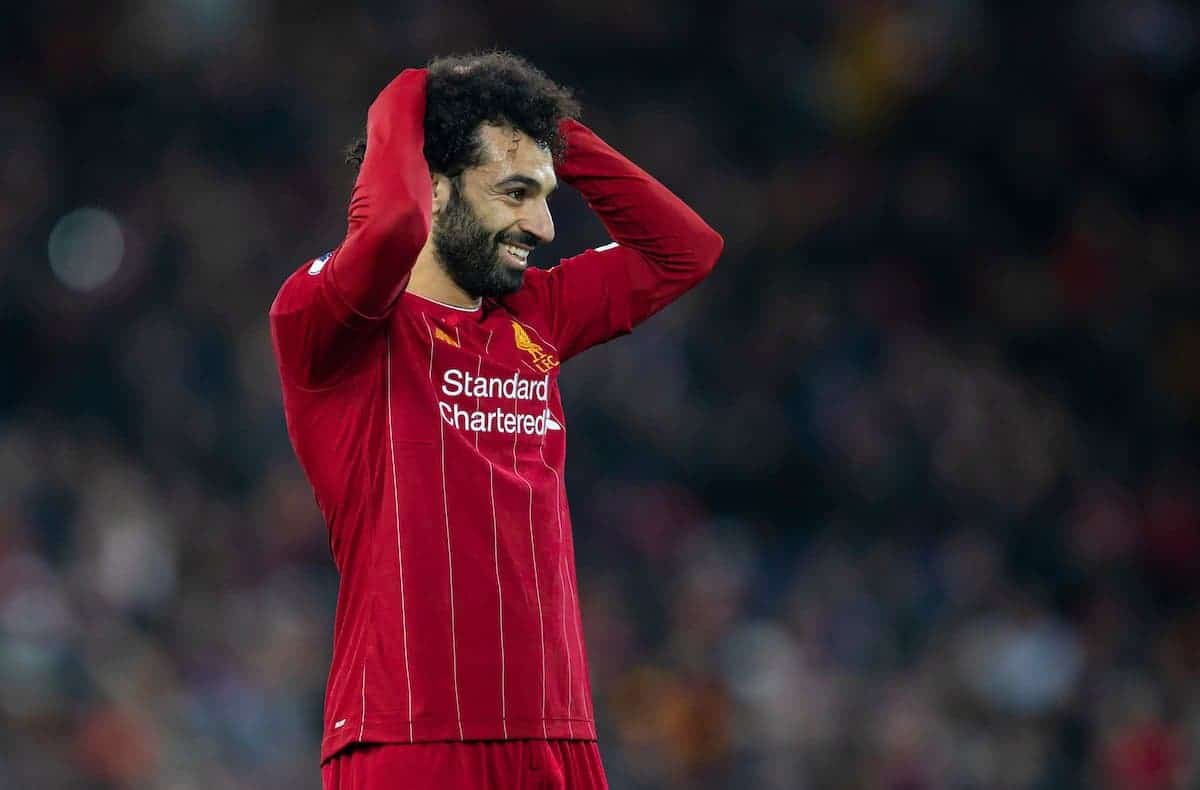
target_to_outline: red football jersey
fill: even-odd
[[[441,304],[405,291],[409,272],[429,233],[431,208],[428,168],[422,156],[425,72],[410,69],[385,88],[368,112],[368,148],[351,200],[347,237],[334,252],[303,265],[282,286],[270,312],[289,435],[328,525],[331,550],[341,578],[324,721],[322,763],[349,743],[530,738],[595,739],[568,507],[563,481],[566,422],[557,384],[562,362],[591,346],[626,332],[707,275],[720,253],[722,239],[679,199],[577,122],[563,122],[568,149],[557,175],[582,193],[617,243],[567,259],[551,270],[528,269],[521,291],[471,310]]]

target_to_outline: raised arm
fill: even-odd
[[[432,200],[429,170],[423,155],[426,73],[422,68],[402,71],[376,98],[368,112],[366,152],[349,202],[347,235],[330,256],[312,261],[293,274],[281,289],[270,310],[272,336],[282,373],[299,386],[314,389],[332,385],[371,333],[377,331],[404,292],[412,267],[430,232]]]
[[[578,190],[602,222],[615,243],[569,258],[540,276],[551,311],[552,330],[563,359],[626,332],[693,287],[712,270],[723,248],[723,238],[671,191],[603,141],[582,123],[568,119],[559,125],[567,144],[565,160],[556,168],[560,178]]]

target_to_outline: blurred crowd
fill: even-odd
[[[581,93],[587,123],[690,201],[726,238],[726,256],[710,280],[635,333],[573,361],[562,377],[571,439],[567,470],[601,746],[613,788],[754,788],[1179,790],[1200,783],[1200,11],[1182,0],[1077,0],[1059,3],[905,0],[716,3],[707,0],[359,2],[355,8],[273,0],[58,0],[5,8],[0,38],[0,789],[318,788],[318,738],[337,584],[323,524],[286,440],[265,311],[284,276],[341,239],[351,174],[339,151],[360,132],[371,97],[399,69],[443,52],[512,47]],[[558,238],[541,263],[607,241],[577,196],[555,197]]]

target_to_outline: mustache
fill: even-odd
[[[542,243],[540,238],[530,233],[523,231],[501,233],[497,237],[498,243],[503,243],[521,245],[531,248],[535,248]]]

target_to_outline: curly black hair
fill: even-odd
[[[505,51],[488,52],[439,57],[428,64],[424,155],[432,170],[453,177],[482,162],[483,153],[479,130],[481,123],[500,123],[510,125],[526,134],[559,160],[566,145],[558,130],[559,120],[578,117],[580,108],[570,89],[556,83],[522,57]],[[361,166],[367,143],[364,136],[346,148],[346,161],[356,167]]]

